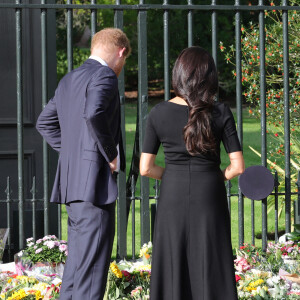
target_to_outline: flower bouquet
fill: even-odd
[[[7,239],[8,238],[9,228],[0,228],[0,263],[2,263],[3,254],[4,252]]]
[[[140,257],[142,258],[145,265],[150,264],[151,264],[152,246],[153,248],[152,243],[151,241],[143,245],[141,249],[140,250]]]
[[[254,299],[258,300],[263,299],[283,299],[288,300],[295,299],[299,299],[300,291],[300,244],[291,241],[284,243],[269,243],[267,249],[266,253],[263,253],[254,246],[247,244],[245,244],[236,251],[237,255],[237,259],[235,260],[236,278],[239,300],[246,300]],[[287,259],[292,259],[293,263],[287,262]]]
[[[124,260],[117,262],[112,262],[109,269],[107,285],[104,300],[129,299],[144,300],[149,299],[150,289],[151,265],[147,262],[151,262],[152,245],[151,241],[147,244],[144,244],[140,252],[142,258],[136,261],[128,261]],[[144,253],[147,256],[143,257]]]
[[[34,242],[33,238],[29,238],[26,240],[27,246],[24,250],[20,252],[15,255],[15,260],[16,270],[19,275],[40,276],[40,278],[44,276],[51,276],[58,275],[61,279],[63,272],[64,266],[68,253],[68,249],[67,242],[63,240],[58,240],[55,235],[48,235],[43,238],[38,240]]]
[[[25,300],[33,299],[31,300],[42,299],[46,300],[49,299],[57,299],[59,296],[61,280],[55,279],[52,283],[40,281],[36,277],[21,276],[14,274],[10,272],[2,272],[0,275],[0,300],[16,300],[27,299]]]

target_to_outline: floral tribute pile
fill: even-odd
[[[49,235],[34,242],[33,238],[26,239],[27,247],[23,250],[15,255],[15,272],[10,271],[0,272],[0,300],[27,300],[31,299],[38,300],[42,299],[46,300],[51,299],[57,299],[59,296],[61,281],[64,265],[68,252],[67,241],[59,240],[53,235]]]
[[[236,271],[236,281],[239,300],[265,300],[274,299],[287,300],[300,299],[300,242],[289,241],[282,243],[269,242],[266,252],[249,244],[245,244],[236,251],[236,258],[234,262]],[[0,272],[0,300],[20,300],[28,299],[39,300],[58,299],[63,269],[61,267],[67,256],[67,245],[65,241],[60,241],[54,236],[47,236],[35,242],[31,239],[27,239],[27,248],[15,256],[16,272]],[[136,261],[128,261],[124,260],[110,263],[106,292],[103,300],[144,300],[149,299],[150,289],[152,244],[150,242],[142,247],[140,251],[140,258]]]
[[[237,257],[235,261],[236,278],[239,300],[253,299],[257,300],[264,299],[283,299],[287,300],[292,299],[300,299],[300,242],[296,243],[292,241],[290,241],[283,243],[277,243],[269,242],[266,253],[262,253],[260,249],[248,244],[245,244],[236,251]]]

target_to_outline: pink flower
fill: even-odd
[[[31,242],[26,245],[29,247],[30,247],[34,245],[34,244],[35,243]]]
[[[65,250],[65,255],[68,256],[68,250]]]
[[[245,271],[250,269],[251,267],[248,263],[246,259],[242,257],[239,256],[238,255],[236,260],[234,260],[236,270],[240,272],[245,272]]]
[[[131,296],[133,297],[138,294],[143,290],[141,286],[136,287],[134,290],[131,291]]]
[[[36,241],[36,244],[40,244],[43,240],[44,239],[40,239]]]
[[[31,238],[26,239],[27,244],[28,243],[33,241],[34,240],[32,236]]]
[[[62,252],[67,250],[67,245],[63,244],[62,244],[59,246],[59,250]]]
[[[34,252],[37,254],[43,251],[43,249],[41,248],[38,249]]]

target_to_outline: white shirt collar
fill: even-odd
[[[103,65],[108,66],[108,64],[101,58],[98,56],[92,55],[88,58],[91,59],[93,59],[97,61]]]

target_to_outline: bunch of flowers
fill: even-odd
[[[32,299],[37,300],[46,298],[57,299],[59,295],[60,287],[60,282],[56,284],[56,285],[52,283],[39,281],[33,277],[23,276],[19,276],[10,272],[4,272],[0,273],[0,277],[2,281],[2,285],[0,285],[0,300],[27,300]]]
[[[234,261],[236,269],[240,272],[244,272],[250,269],[256,265],[259,264],[260,260],[261,250],[250,244],[246,243],[244,243],[242,247],[241,245],[240,248],[236,250],[237,259]]]
[[[33,238],[29,238],[26,240],[27,246],[22,253],[27,255],[26,256],[31,262],[36,263],[38,262],[65,263],[68,253],[68,249],[67,242],[63,240],[59,240],[55,235],[49,235],[39,239],[35,243]]]
[[[151,241],[149,242],[144,244],[140,250],[140,257],[143,258],[144,263],[146,264],[150,264],[151,262],[152,249],[153,245],[152,247],[152,243]]]
[[[106,293],[104,297],[105,300],[125,299],[129,299],[144,300],[149,299],[150,289],[151,266],[149,262],[151,262],[152,247],[152,243],[150,242],[143,245],[140,251],[140,255],[141,259],[134,261],[130,261],[123,260],[117,263],[113,261],[110,265],[107,284]]]
[[[1,263],[5,247],[7,238],[8,237],[9,229],[7,228],[1,228],[0,231],[0,263]]]

